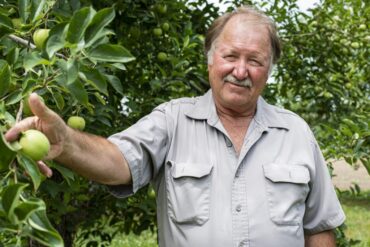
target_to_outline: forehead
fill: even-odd
[[[260,53],[268,53],[269,55],[271,49],[269,33],[267,24],[263,22],[263,20],[258,19],[255,17],[241,14],[233,17],[227,22],[219,36],[216,41],[216,45],[218,48],[241,49],[252,49]]]

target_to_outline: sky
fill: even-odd
[[[300,8],[300,9],[304,11],[308,9],[309,8],[313,7],[315,3],[319,3],[319,0],[298,0],[297,3],[297,4]],[[208,0],[209,2],[218,3],[218,0]],[[227,8],[222,8],[222,6],[220,6],[221,11],[223,11]]]

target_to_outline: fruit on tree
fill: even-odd
[[[170,26],[168,22],[166,22],[162,24],[162,28],[164,31],[168,31],[170,27]]]
[[[154,35],[157,36],[161,36],[162,34],[163,33],[161,28],[154,28],[153,31]]]
[[[70,126],[72,128],[77,129],[82,131],[83,130],[84,130],[86,124],[84,118],[79,116],[72,116],[68,118],[67,122],[68,126]]]
[[[156,8],[158,12],[158,13],[163,14],[165,14],[167,11],[167,5],[158,4],[156,7]]]
[[[352,42],[351,45],[351,47],[356,49],[360,47],[358,46],[360,46],[358,42]]]
[[[20,138],[19,143],[21,147],[22,147],[20,151],[24,154],[28,156],[32,159],[36,161],[43,160],[48,153],[50,149],[50,143],[47,137],[41,132],[37,130],[31,129],[24,132],[23,132]]]
[[[49,35],[50,30],[48,29],[39,29],[35,31],[33,35],[33,40],[35,44],[38,49],[42,49],[45,43],[45,42]]]
[[[167,54],[163,52],[159,52],[157,56],[158,60],[162,62],[167,60]]]

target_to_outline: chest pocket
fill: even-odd
[[[309,189],[308,183],[310,180],[309,169],[302,165],[283,165],[272,163],[263,166],[264,173],[266,184],[266,190],[269,207],[270,217],[273,222],[280,225],[298,225],[302,223],[305,207],[305,202]]]
[[[171,219],[177,223],[202,225],[209,219],[211,195],[212,169],[213,168],[212,164],[188,163],[177,163],[170,161],[166,163],[168,171],[166,177],[166,185],[168,205],[168,213]]]

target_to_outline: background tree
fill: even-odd
[[[0,4],[0,129],[2,133],[17,121],[24,117],[24,102],[31,91],[40,94],[48,106],[57,112],[66,120],[72,115],[82,116],[86,121],[86,132],[107,136],[126,128],[148,113],[157,105],[172,98],[200,95],[209,88],[203,47],[204,35],[212,20],[220,14],[219,8],[204,0],[110,0],[92,1],[2,0]],[[369,65],[369,5],[362,1],[341,1],[327,0],[307,13],[302,13],[294,1],[224,1],[231,9],[242,4],[256,5],[267,11],[277,22],[283,43],[283,55],[264,94],[269,102],[277,104],[296,112],[309,122],[314,131],[326,158],[330,160],[344,158],[351,164],[363,164],[369,170]],[[0,137],[0,243],[6,246],[43,244],[57,246],[71,246],[73,241],[79,246],[108,246],[115,234],[132,231],[137,234],[148,228],[154,230],[156,225],[155,202],[153,191],[149,185],[134,196],[124,200],[116,199],[108,193],[105,187],[82,178],[55,162],[47,162],[55,173],[51,179],[46,179],[40,174],[34,161],[19,153],[19,146],[7,143]],[[35,48],[32,36],[40,29],[50,30],[44,46]],[[352,243],[341,236],[339,246],[347,246]]]

